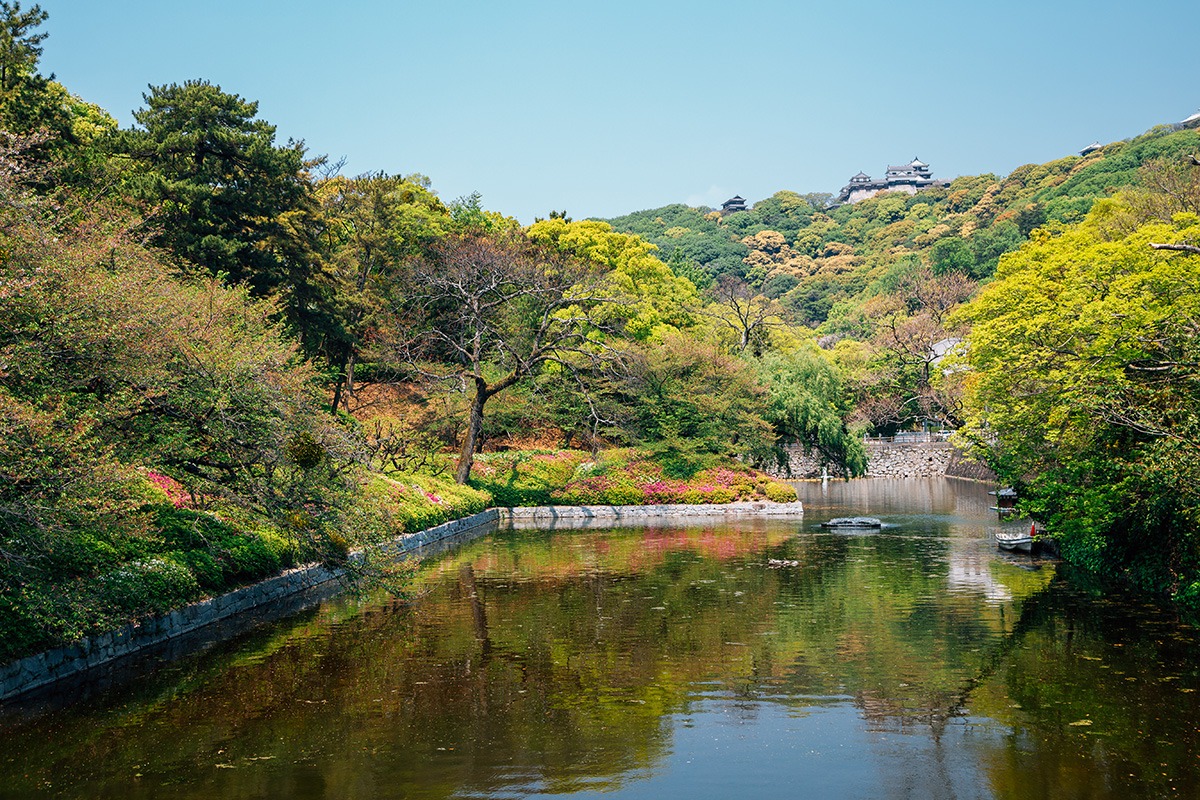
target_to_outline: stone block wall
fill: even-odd
[[[867,477],[906,478],[924,478],[944,476],[952,455],[956,450],[947,442],[907,443],[868,442],[866,447],[868,458],[868,466]]]
[[[800,501],[781,503],[755,501],[721,504],[684,505],[678,504],[603,506],[555,506],[500,509],[500,525],[512,528],[527,528],[549,523],[565,523],[564,527],[581,528],[590,526],[609,527],[625,523],[634,524],[669,518],[676,520],[708,520],[742,516],[769,517],[803,517],[803,505]]]
[[[910,477],[928,478],[945,476],[994,481],[997,477],[987,467],[971,459],[948,442],[891,442],[869,441],[866,445],[868,460],[867,477],[905,478]],[[778,477],[789,477],[793,479],[821,478],[825,468],[816,455],[804,453],[800,448],[788,448],[790,475],[786,476],[780,471],[773,473]]]
[[[955,449],[946,468],[945,476],[992,482],[998,481],[998,476],[988,467],[984,464],[974,460],[959,450]]]

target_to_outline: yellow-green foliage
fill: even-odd
[[[483,510],[493,503],[490,493],[472,487],[456,484],[450,476],[436,476],[408,473],[397,473],[390,476],[376,476],[366,487],[365,493],[385,510],[392,531],[396,534],[417,532],[450,520],[468,516]]]
[[[1098,202],[1083,223],[1055,231],[1038,231],[1020,251],[1003,257],[996,280],[962,311],[974,324],[970,337],[967,405],[969,418],[962,435],[982,450],[1001,477],[1021,483],[1022,504],[1054,531],[1067,559],[1095,571],[1126,576],[1144,588],[1172,594],[1195,606],[1200,598],[1200,458],[1197,325],[1200,320],[1200,257],[1191,250],[1200,239],[1200,218],[1194,213],[1173,213],[1168,220],[1147,218],[1145,209],[1163,211],[1153,199],[1132,195]],[[1200,181],[1178,197],[1194,205],[1200,197]],[[1196,180],[1180,166],[1181,177]]]
[[[607,267],[608,289],[616,302],[608,306],[607,312],[611,319],[623,319],[625,334],[635,339],[645,340],[688,325],[690,321],[688,308],[697,305],[698,296],[694,285],[688,279],[676,276],[654,253],[657,248],[640,237],[614,231],[607,223],[595,221],[568,222],[562,219],[550,219],[537,222],[528,229],[528,235],[533,241],[553,246],[562,251]]]
[[[558,450],[491,453],[478,456],[472,472],[471,484],[490,493],[496,505],[504,507],[546,505],[552,503],[552,493],[566,485],[591,455],[585,451]]]

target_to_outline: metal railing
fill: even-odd
[[[909,444],[947,442],[954,431],[946,430],[931,431],[899,432],[895,434],[886,436],[864,436],[864,443],[892,443]]]

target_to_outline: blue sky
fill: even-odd
[[[277,126],[280,138],[305,139],[311,153],[346,159],[345,172],[425,173],[447,201],[478,190],[486,206],[528,221],[561,208],[575,217],[611,216],[675,202],[716,205],[736,192],[754,202],[781,190],[835,192],[859,169],[873,175],[918,155],[939,177],[996,172],[1073,153],[1094,140],[1111,142],[1184,117],[1200,108],[1200,69],[1195,4],[1179,0],[1133,3],[1018,0],[1006,3],[841,1],[808,2],[472,2],[209,0],[39,0],[50,16],[42,66],[77,94],[102,106],[128,126],[147,86],[203,78],[259,103],[260,116]]]

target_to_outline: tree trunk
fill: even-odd
[[[339,406],[342,402],[344,395],[346,384],[346,370],[350,352],[352,352],[352,347],[348,344],[343,351],[338,366],[338,378],[335,386],[331,408],[336,413]],[[349,411],[348,404],[347,399],[347,411]]]
[[[468,425],[456,470],[455,481],[460,484],[465,484],[469,477],[477,444],[482,426],[484,405],[489,396],[487,388],[482,380],[476,379],[476,392],[472,400]]]
[[[355,353],[353,347],[349,347],[349,352],[346,361],[346,365],[344,370],[345,382],[345,404],[347,413],[351,413],[350,401],[354,396],[354,381]]]

